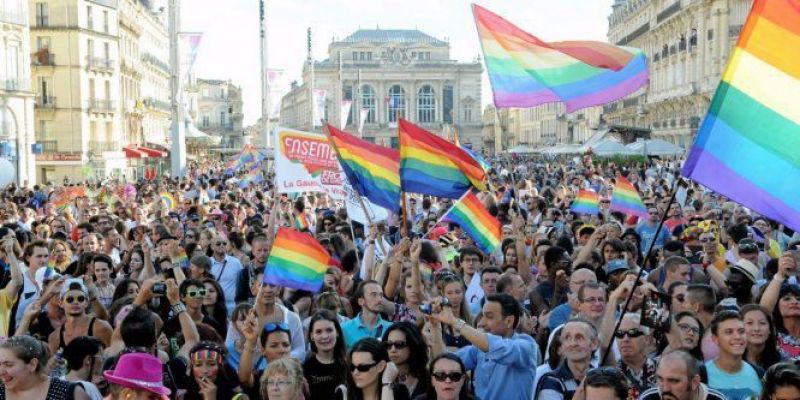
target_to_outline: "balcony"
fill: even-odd
[[[116,111],[115,106],[115,102],[112,100],[90,99],[88,102],[88,107],[91,112],[108,113],[112,113]]]
[[[109,71],[109,72],[114,70],[114,60],[98,57],[87,57],[87,68],[91,70],[102,71]]]
[[[152,54],[146,52],[141,54],[141,61],[152,65],[159,69],[168,74],[172,72],[168,64],[158,58]]]
[[[9,7],[8,9],[4,8],[0,9],[0,22],[4,22],[17,25],[26,25],[27,23],[25,14],[21,10],[17,10]]]
[[[659,24],[680,11],[681,9],[681,4],[680,0],[676,0],[676,1],[657,14],[657,18],[656,19]]]
[[[50,52],[47,49],[43,49],[31,55],[31,62],[33,66],[56,66],[55,58],[55,54]]]
[[[16,79],[0,78],[0,90],[3,90],[11,92],[20,91],[30,91],[30,82],[27,80]]]
[[[147,108],[156,109],[168,112],[171,110],[170,103],[162,101],[149,97],[143,99],[143,103]]]
[[[58,151],[58,142],[55,140],[38,140],[37,138],[37,143],[41,144],[42,145],[43,153],[57,153]]]
[[[54,140],[37,140],[37,143],[42,144],[43,150],[43,154],[36,154],[36,161],[52,161],[80,162],[82,158],[80,151],[75,151],[71,150],[67,151],[59,148],[58,141]],[[47,136],[47,134],[38,133],[36,137]]]
[[[99,155],[100,153],[114,151],[120,151],[120,146],[119,142],[111,141],[89,141],[89,144],[88,148],[89,152],[96,154],[94,155]]]
[[[35,101],[35,108],[40,109],[56,109],[56,97],[52,96],[36,96]]]

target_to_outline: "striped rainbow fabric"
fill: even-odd
[[[684,175],[741,204],[796,230],[800,230],[800,125],[800,51],[800,0],[755,0],[724,74],[683,168]]]
[[[568,112],[592,106],[604,104],[624,97],[648,83],[649,77],[644,53],[639,49],[617,46],[602,42],[584,41],[545,42],[515,26],[503,18],[477,5],[473,5],[473,12],[492,87],[495,107],[532,107],[549,102],[563,102]]]
[[[380,146],[355,137],[328,124],[327,128],[329,137],[337,151],[340,163],[350,184],[357,190],[360,195],[366,197],[374,204],[394,212],[398,212],[400,200],[400,155],[399,151]]]
[[[453,199],[459,198],[468,190],[474,187],[480,190],[485,190],[485,183],[486,173],[478,162],[460,147],[401,118],[398,124],[398,134],[400,142],[400,175],[401,187],[403,191]]]
[[[262,282],[277,285],[317,293],[323,285],[324,274],[328,267],[330,257],[326,250],[310,235],[287,228],[280,227],[269,256]]]
[[[587,214],[596,215],[599,211],[599,195],[594,190],[581,189],[573,201],[570,207],[571,211],[580,214]]]
[[[464,194],[462,198],[453,205],[442,219],[448,221],[458,224],[475,242],[478,247],[484,252],[488,254],[492,253],[499,245],[501,241],[501,224],[488,211],[483,204],[471,190]]]
[[[628,215],[633,215],[642,218],[649,218],[648,212],[638,193],[637,189],[624,177],[619,175],[616,180],[609,209],[613,211],[618,211]]]

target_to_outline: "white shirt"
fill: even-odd
[[[219,283],[223,290],[225,297],[228,315],[232,315],[234,309],[236,304],[235,301],[236,290],[239,272],[242,270],[241,262],[236,258],[227,254],[222,262],[217,261],[214,257],[211,258],[212,264],[211,272],[214,277]]]

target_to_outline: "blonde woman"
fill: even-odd
[[[266,400],[292,400],[305,399],[307,392],[302,368],[299,362],[291,358],[284,358],[270,362],[261,379],[260,388],[261,397]]]
[[[51,254],[55,259],[55,269],[62,273],[63,273],[72,261],[73,257],[72,251],[67,243],[60,240],[54,240],[51,245],[50,250]]]

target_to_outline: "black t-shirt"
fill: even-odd
[[[169,338],[175,337],[177,333],[181,331],[180,323],[179,319],[175,317],[170,317],[164,324],[162,328],[162,332]],[[215,319],[207,315],[203,315],[203,318],[201,322],[210,326],[215,329],[224,340],[226,331],[222,325],[218,323]]]
[[[312,355],[306,359],[303,365],[304,375],[308,383],[311,395],[309,400],[327,400],[334,398],[335,388],[339,385],[345,383],[344,376],[341,372],[346,366],[335,364],[337,363],[325,364],[321,363],[315,356]]]

